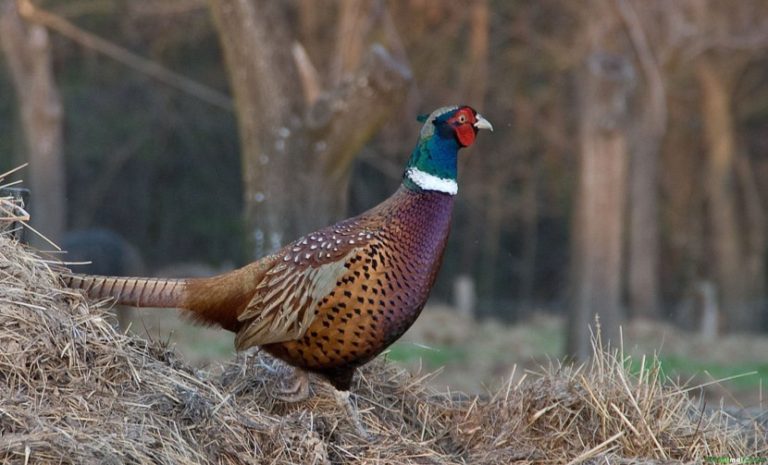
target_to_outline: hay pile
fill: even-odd
[[[262,354],[241,355],[218,374],[200,372],[186,365],[167,347],[115,332],[104,307],[90,305],[78,293],[60,288],[52,266],[5,236],[0,236],[0,463],[123,464],[241,463],[310,464],[343,463],[420,464],[605,463],[669,463],[701,461],[704,456],[740,457],[765,451],[760,431],[739,430],[721,413],[703,415],[682,391],[662,386],[653,369],[643,371],[640,376],[629,376],[618,357],[601,356],[589,368],[552,370],[506,386],[483,401],[431,391],[425,381],[379,359],[364,369],[354,388],[364,424],[377,438],[371,442],[360,438],[326,386],[314,383],[315,397],[293,406],[274,399],[269,393],[286,368]]]

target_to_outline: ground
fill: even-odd
[[[476,322],[463,318],[446,306],[432,305],[426,309],[410,331],[388,351],[387,356],[413,371],[438,372],[430,382],[437,388],[476,394],[495,390],[512,376],[517,379],[525,376],[527,371],[540,371],[541,367],[557,362],[563,352],[563,323],[561,318],[541,314],[522,324],[508,325],[489,320]],[[681,385],[691,387],[707,385],[701,389],[691,389],[691,395],[705,394],[709,403],[722,403],[735,407],[764,408],[762,391],[768,383],[768,364],[764,356],[768,351],[768,337],[756,335],[731,335],[710,341],[662,323],[641,322],[628,325],[623,334],[625,352],[637,360],[658,354],[663,372]],[[134,313],[132,331],[174,345],[190,363],[200,366],[213,365],[220,361],[231,359],[233,355],[232,335],[224,331],[193,325],[175,310],[140,310]],[[722,382],[715,381],[733,377],[737,378]]]

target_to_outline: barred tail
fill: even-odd
[[[181,279],[146,278],[130,278],[72,274],[62,276],[63,283],[68,287],[75,289],[82,289],[90,298],[104,298],[113,297],[118,304],[140,307],[183,307],[187,294],[187,280]]]

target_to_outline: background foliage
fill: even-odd
[[[518,320],[538,308],[561,312],[567,299],[578,166],[579,123],[584,116],[579,100],[579,72],[586,56],[585,33],[602,15],[615,15],[613,8],[557,0],[445,2],[393,0],[382,2],[394,20],[414,77],[405,105],[354,161],[348,213],[360,212],[387,196],[396,185],[419,128],[414,116],[445,104],[469,103],[491,120],[497,130],[463,155],[460,168],[461,188],[451,240],[436,292],[438,299],[451,300],[453,278],[462,273],[475,277],[480,297],[479,314]],[[246,263],[240,150],[234,113],[217,108],[168,87],[58,35],[52,34],[54,73],[63,99],[67,193],[69,230],[103,227],[116,231],[138,246],[153,270],[178,262],[205,262],[219,267]],[[742,16],[758,17],[768,9],[768,1],[743,2],[740,16],[717,13],[725,2],[632,2],[649,33],[657,32],[679,8],[714,12],[711,16],[726,19],[712,26],[735,43],[706,43],[707,15],[694,16],[681,46],[668,29],[648,36],[664,76],[669,123],[659,152],[659,278],[663,316],[679,320],[696,300],[696,283],[717,280],[708,214],[701,94],[695,75],[697,59],[705,55],[721,69],[734,69],[730,97],[738,156],[749,164],[764,215],[768,173],[768,85],[764,32],[743,26]],[[76,2],[51,0],[36,3],[83,28],[210,87],[228,93],[228,82],[217,33],[206,4],[202,1],[86,0]],[[331,61],[340,2],[324,2],[321,8],[308,1],[285,1],[293,30],[315,64]],[[23,150],[10,78],[0,70],[0,162],[5,168],[18,164]],[[637,64],[626,33],[615,19],[613,47]],[[646,97],[644,81],[638,77],[629,112],[636,119]],[[737,185],[737,214],[750,207]],[[732,19],[741,29],[734,33],[721,22]],[[733,64],[719,57],[739,54],[740,62]],[[765,295],[760,295],[759,309],[765,306]]]

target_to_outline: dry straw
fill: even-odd
[[[116,331],[105,308],[86,301],[79,292],[63,289],[56,278],[58,265],[19,245],[6,230],[0,237],[0,463],[112,464],[265,463],[276,464],[378,463],[383,464],[448,464],[702,463],[707,456],[735,457],[765,454],[764,433],[755,423],[735,422],[722,411],[704,412],[683,390],[664,382],[654,361],[635,373],[629,372],[627,358],[597,352],[591,364],[576,368],[554,366],[515,383],[511,382],[482,399],[434,392],[424,376],[411,375],[382,359],[365,367],[353,388],[365,427],[377,437],[370,442],[360,438],[326,386],[314,382],[315,397],[291,406],[269,395],[287,368],[263,354],[242,354],[216,374],[198,371],[179,359],[173,349]],[[24,216],[9,196],[0,200],[3,217]]]

